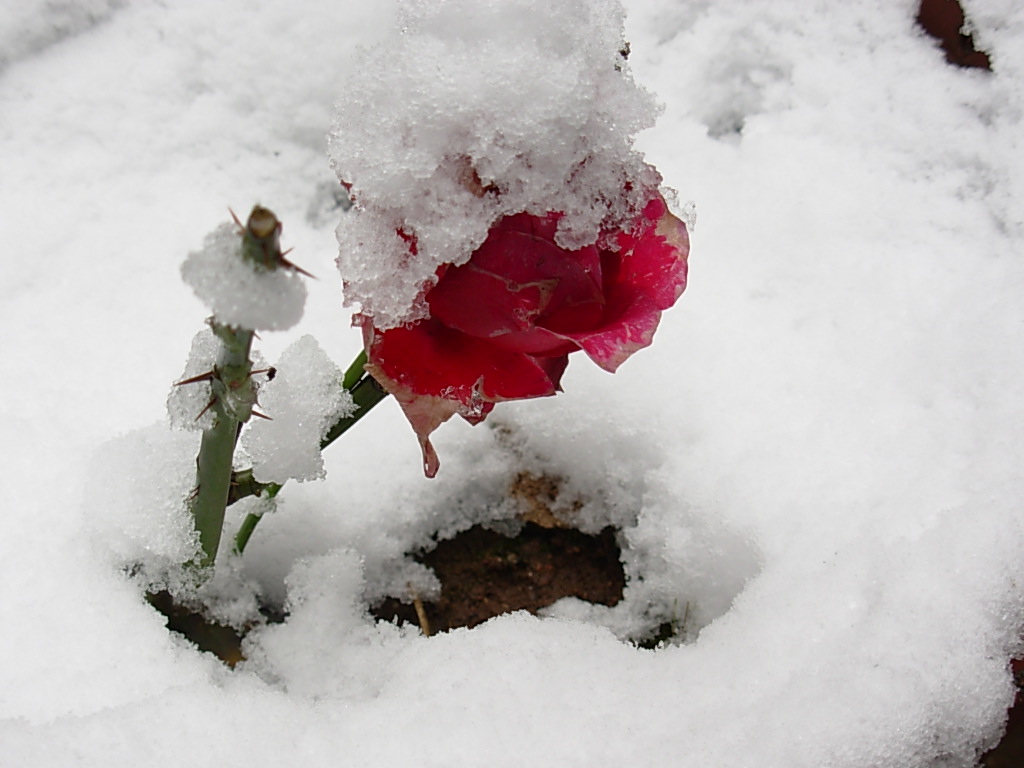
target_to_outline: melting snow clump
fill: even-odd
[[[276,376],[261,387],[259,407],[271,420],[255,419],[243,434],[242,442],[253,463],[254,476],[261,482],[285,483],[289,478],[303,481],[322,478],[325,474],[319,443],[326,437],[329,427],[340,418],[351,415],[355,409],[351,396],[342,386],[343,373],[330,359],[312,336],[305,335],[286,349],[276,367]]]
[[[167,398],[167,410],[170,424],[177,429],[192,430],[204,430],[213,427],[214,411],[207,407],[213,395],[210,382],[201,380],[173,386]],[[208,326],[193,337],[190,351],[185,368],[178,381],[183,382],[211,371],[215,366],[221,343]]]
[[[295,325],[302,317],[306,294],[306,288],[298,274],[290,270],[280,269],[268,270],[251,266],[241,256],[241,239],[234,225],[225,223],[208,235],[201,249],[190,254],[182,266],[182,277],[195,293],[212,311],[217,321],[225,325],[253,330],[285,330]]]
[[[346,303],[358,305],[382,330],[425,316],[422,296],[443,264],[465,264],[499,217],[520,213],[564,212],[557,238],[560,247],[579,248],[596,242],[603,227],[616,227],[634,219],[661,179],[633,146],[634,135],[653,124],[659,109],[653,97],[632,80],[623,33],[624,10],[617,2],[592,3],[584,0],[546,4],[516,0],[452,0],[404,6],[393,38],[358,54],[358,75],[348,79],[338,102],[328,148],[333,168],[350,191],[354,206],[337,230],[340,247],[338,265],[346,286]]]

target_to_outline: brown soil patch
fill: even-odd
[[[515,539],[477,526],[437,545],[433,550],[416,556],[418,561],[433,569],[443,586],[439,600],[422,604],[432,632],[445,631],[458,627],[473,627],[495,616],[519,610],[534,613],[564,597],[573,596],[591,602],[611,606],[621,601],[625,581],[614,529],[608,527],[595,537],[573,529],[546,527],[528,522]],[[377,618],[420,625],[415,606],[389,598],[372,611]]]
[[[200,650],[214,654],[229,667],[233,667],[244,658],[241,650],[242,635],[232,628],[210,620],[201,613],[190,608],[177,604],[171,594],[165,591],[147,594],[147,601],[167,619],[166,625],[168,629],[181,635],[191,642]]]
[[[917,21],[924,30],[941,43],[948,63],[966,68],[991,69],[990,57],[983,51],[977,49],[972,36],[965,31],[966,16],[959,0],[920,0]]]
[[[515,539],[477,526],[441,543],[416,558],[435,571],[443,587],[439,601],[419,604],[432,633],[460,627],[472,627],[501,614],[522,610],[534,613],[567,595],[609,606],[621,601],[625,580],[614,529],[608,527],[595,537],[576,530],[527,523]],[[146,596],[151,605],[166,618],[168,629],[184,636],[201,650],[211,652],[231,668],[244,659],[241,649],[243,633],[213,621],[195,609],[177,604],[168,592],[159,592]],[[371,611],[375,618],[424,626],[415,605],[389,598]],[[286,620],[285,616],[269,607],[264,610],[264,620],[272,624]]]

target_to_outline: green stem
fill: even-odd
[[[227,504],[229,506],[244,498],[255,495],[260,496],[266,493],[275,496],[282,486],[274,483],[261,483],[254,478],[253,471],[250,467],[249,469],[235,471],[232,476]]]
[[[222,482],[230,477],[230,470],[226,475],[223,468],[230,465],[234,450],[234,435],[225,427],[226,421],[204,432],[197,464],[197,475],[198,485],[192,506],[194,524],[199,536],[201,554],[198,564],[204,568],[213,564],[219,545],[227,499],[228,483]]]
[[[326,436],[321,442],[321,450],[327,447],[340,437],[366,415],[370,410],[387,397],[389,393],[374,379],[366,373],[350,390],[356,409],[351,416],[341,418],[330,428]]]
[[[255,529],[263,515],[259,515],[250,513],[245,517],[236,534],[234,545],[234,552],[239,555],[243,553]]]
[[[232,475],[232,461],[238,433],[239,415],[236,405],[247,401],[245,388],[251,389],[249,356],[253,337],[252,331],[236,330],[214,325],[215,331],[223,342],[212,381],[214,424],[203,433],[197,464],[197,487],[191,501],[191,511],[200,542],[201,553],[198,565],[205,568],[213,564],[219,546]]]
[[[344,374],[342,387],[351,392],[355,386],[365,375],[365,365],[367,361],[367,352],[364,350],[358,354]]]
[[[245,517],[236,534],[234,544],[234,552],[239,555],[243,553],[256,527],[263,516],[263,512],[259,514],[251,513]],[[268,484],[265,489],[267,498],[271,499],[275,497],[282,487],[280,484]]]

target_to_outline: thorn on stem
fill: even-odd
[[[197,421],[216,403],[218,398],[215,395],[209,402],[202,410],[194,420]]]
[[[229,207],[228,209],[232,219],[239,229],[237,234],[241,235],[245,233],[245,228],[233,210]]]
[[[293,249],[289,249],[278,256],[277,263],[286,268],[288,268],[312,279],[318,279],[312,274],[285,258],[285,254],[290,252]]]
[[[212,381],[216,374],[215,369],[210,371],[181,381],[175,382],[173,386],[178,386],[205,381]]]
[[[250,375],[253,375],[266,373],[268,381],[270,381],[274,379],[276,375],[276,368],[272,366],[264,369],[259,369],[250,371]]]

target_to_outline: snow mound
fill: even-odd
[[[194,556],[198,543],[185,502],[195,485],[195,457],[198,451],[199,436],[195,433],[169,429],[165,423],[158,423],[115,438],[99,447],[90,465],[90,500],[89,529],[118,563],[144,569],[149,579],[158,578],[161,572],[173,570]]]

